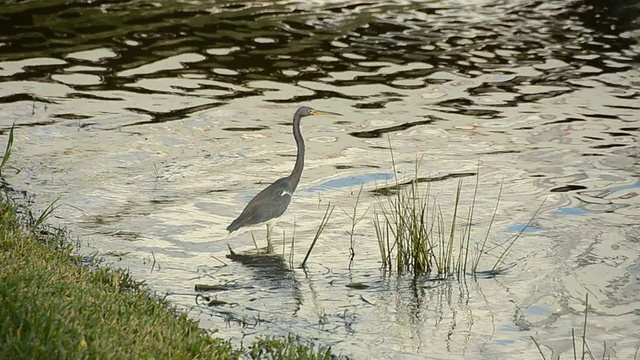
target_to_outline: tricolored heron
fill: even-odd
[[[285,213],[291,201],[292,196],[298,185],[302,174],[304,165],[305,145],[300,129],[300,122],[302,118],[307,116],[330,115],[342,115],[337,113],[317,110],[306,106],[302,106],[296,111],[293,117],[293,133],[297,148],[297,153],[295,165],[290,175],[277,180],[257,194],[246,206],[242,212],[226,229],[230,234],[235,231],[243,227],[259,225],[265,223],[267,226],[267,236],[268,248],[271,249],[271,234],[275,220]]]

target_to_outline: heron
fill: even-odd
[[[297,147],[297,154],[294,167],[290,175],[280,178],[259,192],[256,196],[251,199],[242,212],[226,229],[229,232],[227,237],[237,230],[244,227],[266,224],[267,228],[267,237],[268,249],[271,249],[271,236],[276,219],[283,215],[286,211],[292,199],[292,197],[300,181],[304,166],[305,144],[300,128],[300,123],[302,118],[308,116],[331,115],[343,116],[338,113],[318,110],[307,106],[303,106],[296,111],[293,117],[293,134]]]

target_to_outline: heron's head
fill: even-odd
[[[297,110],[296,115],[298,117],[312,116],[327,115],[335,115],[342,116],[342,114],[331,112],[318,110],[310,107],[304,106]]]

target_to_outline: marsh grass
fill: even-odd
[[[15,123],[13,123],[10,129],[8,138],[5,151],[2,157],[0,164],[0,177],[3,177],[3,171],[7,166],[8,168],[8,162],[11,156],[12,150],[13,150],[14,140],[14,133]]]
[[[328,203],[323,217],[316,231],[316,233],[301,265],[304,268],[309,257],[317,241],[321,235],[328,223],[333,213],[335,207],[330,203]]]
[[[349,231],[349,237],[350,247],[349,249],[350,253],[349,264],[349,268],[350,268],[356,254],[355,251],[355,244],[354,235],[356,226],[361,222],[368,212],[371,206],[367,207],[363,214],[359,215],[357,212],[363,189],[364,185],[363,183],[360,187],[356,196],[356,200],[351,213],[341,208],[344,214],[350,219],[351,223],[351,227]]]
[[[386,186],[388,196],[377,196],[374,214],[374,226],[384,270],[405,273],[434,275],[439,278],[452,278],[460,279],[469,274],[474,275],[488,271],[479,269],[482,256],[497,249],[501,249],[490,272],[498,275],[505,267],[505,257],[520,236],[527,228],[540,209],[533,215],[528,224],[519,231],[516,235],[492,249],[486,250],[490,231],[495,219],[502,192],[501,184],[495,208],[484,238],[480,243],[472,240],[472,226],[479,181],[479,172],[476,172],[476,180],[470,206],[466,210],[462,208],[463,179],[459,178],[450,215],[446,215],[435,197],[431,196],[431,184],[427,183],[425,190],[418,176],[421,158],[416,159],[414,180],[402,182],[398,180],[393,150],[390,143],[391,158],[394,175],[394,185]],[[464,224],[460,224],[460,218],[464,219]]]

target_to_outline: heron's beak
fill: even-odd
[[[316,110],[312,110],[311,109],[310,114],[315,116],[322,115],[332,115],[343,116],[343,115],[339,113],[324,111]]]

